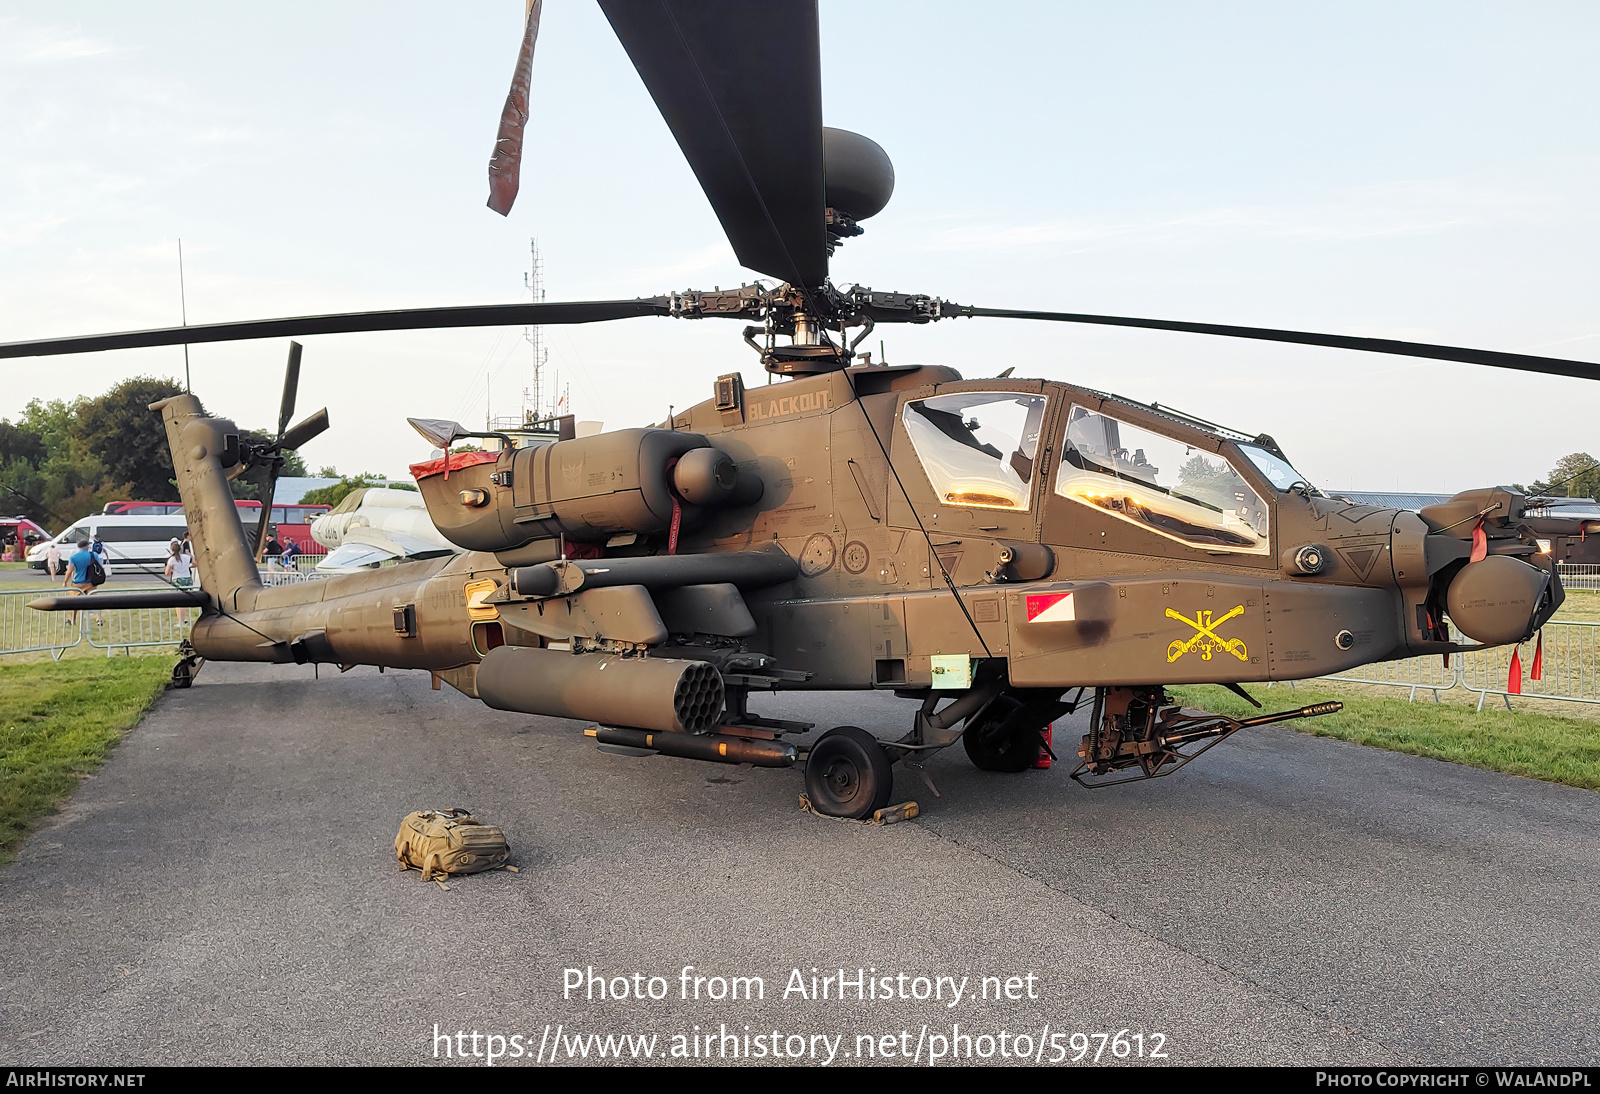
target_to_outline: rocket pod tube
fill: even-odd
[[[709,733],[718,723],[725,703],[722,677],[709,662],[666,658],[626,658],[611,654],[579,654],[522,646],[502,646],[488,651],[478,668],[477,687],[480,699],[492,708],[558,717],[589,720],[604,724],[665,732]]]

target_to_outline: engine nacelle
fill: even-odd
[[[603,542],[621,533],[658,534],[670,528],[676,500],[684,530],[699,526],[714,509],[752,505],[760,499],[765,485],[752,471],[743,472],[701,434],[641,427],[498,453],[464,453],[445,459],[412,466],[431,518],[442,535],[467,551],[503,552],[562,535],[574,542]]]

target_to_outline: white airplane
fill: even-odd
[[[419,492],[377,487],[356,489],[330,511],[316,518],[311,525],[312,536],[330,552],[315,568],[325,574],[350,573],[378,567],[387,561],[431,558],[460,551],[439,533],[430,519]]]

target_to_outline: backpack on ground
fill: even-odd
[[[403,821],[395,841],[396,854],[402,869],[422,870],[422,881],[432,880],[437,875],[474,873],[504,865],[509,855],[509,847],[501,828],[482,824],[463,808],[444,811],[419,811],[408,814]]]

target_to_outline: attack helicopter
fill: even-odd
[[[1469,491],[1417,513],[1354,504],[1314,489],[1275,440],[1072,383],[1018,378],[967,380],[949,366],[867,364],[855,352],[877,325],[988,318],[1136,327],[1404,355],[1595,379],[1600,366],[1576,361],[1379,339],[1129,317],[977,307],[926,295],[834,286],[828,259],[888,204],[895,174],[885,152],[867,137],[822,126],[816,4],[804,0],[756,5],[725,0],[601,0],[601,6],[681,147],[743,266],[780,283],[621,300],[369,312],[193,326],[0,345],[0,357],[359,331],[595,322],[644,317],[734,319],[776,384],[750,387],[730,370],[699,403],[654,426],[578,437],[568,420],[534,443],[434,419],[410,420],[443,454],[411,468],[434,526],[461,552],[322,581],[264,588],[256,565],[263,530],[242,527],[228,481],[251,465],[271,468],[328,426],[325,411],[291,427],[300,362],[293,347],[276,437],[256,446],[185,394],[160,402],[203,587],[97,594],[103,607],[196,605],[202,612],[173,677],[186,687],[205,659],[417,668],[494,708],[591,721],[597,743],[614,750],[779,767],[805,760],[806,792],[818,812],[860,819],[888,805],[896,762],[915,766],[958,741],[980,769],[1015,773],[1035,762],[1044,725],[1083,705],[1092,711],[1072,777],[1088,786],[1168,775],[1240,728],[1329,713],[1334,703],[1238,719],[1180,709],[1167,687],[1313,678],[1377,661],[1525,641],[1560,607],[1562,584],[1523,516],[1531,500],[1503,487]],[[835,727],[798,746],[817,726],[753,714],[751,691],[884,690],[918,704],[903,738],[883,742],[855,727]],[[540,5],[533,3],[490,171],[492,209],[504,213],[514,198]],[[70,611],[73,597],[44,597],[34,607]],[[493,451],[450,451],[467,438]]]

